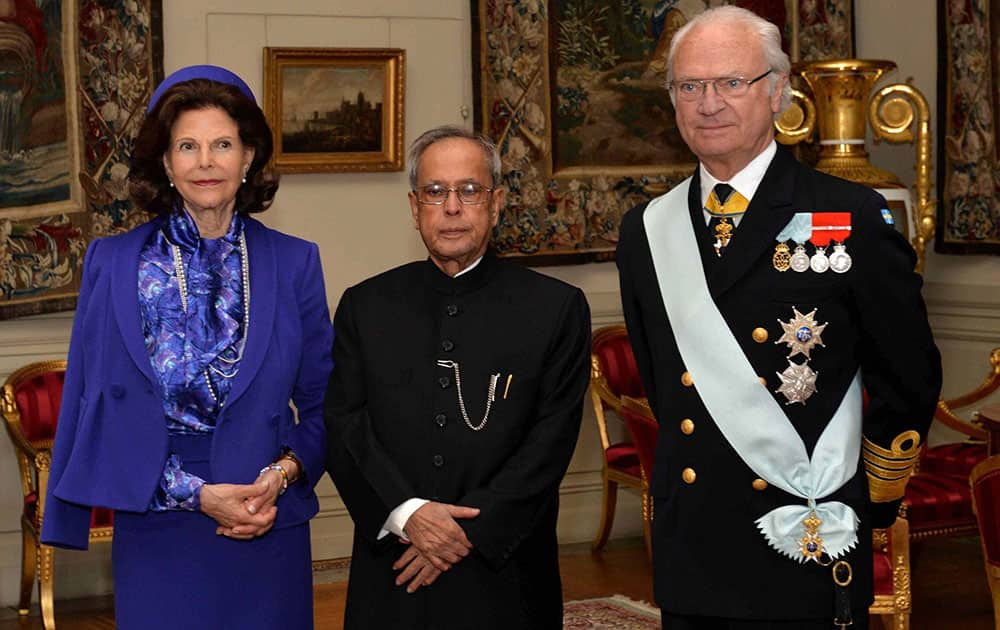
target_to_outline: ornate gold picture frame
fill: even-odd
[[[405,51],[401,49],[265,47],[264,52],[265,112],[274,137],[273,166],[281,173],[358,172],[399,171],[403,169]]]

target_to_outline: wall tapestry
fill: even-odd
[[[747,0],[732,2],[697,0],[624,0],[612,3],[601,0],[472,0],[475,127],[498,142],[503,158],[504,185],[508,188],[508,203],[492,239],[498,251],[512,257],[529,256],[531,265],[575,263],[612,260],[622,214],[630,207],[668,190],[690,174],[696,162],[681,140],[664,85],[667,53],[672,34],[693,16],[716,4],[739,4],[782,26],[784,44],[793,61],[853,57],[852,0]]]
[[[1000,254],[1000,149],[996,140],[1000,125],[1000,0],[940,0],[938,7],[939,42],[938,85],[939,136],[942,140],[939,152],[938,189],[941,193],[937,220],[936,251],[951,254]]]
[[[145,213],[131,209],[126,184],[130,151],[153,86],[162,78],[162,0],[0,0],[0,319],[74,308],[80,281],[80,270],[87,243],[93,238],[124,231],[146,220]]]

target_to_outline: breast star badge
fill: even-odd
[[[794,316],[787,323],[777,319],[784,331],[783,336],[774,343],[778,344],[786,343],[790,350],[787,358],[791,358],[801,353],[808,361],[812,349],[816,346],[825,346],[820,335],[828,324],[818,324],[813,317],[818,309],[813,309],[809,314],[803,315],[793,306]]]
[[[776,373],[783,384],[775,391],[784,395],[787,401],[786,405],[797,403],[805,404],[806,400],[816,392],[816,382],[819,372],[814,372],[807,364],[797,365],[789,360],[789,366],[781,373]]]

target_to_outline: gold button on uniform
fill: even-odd
[[[752,483],[752,488],[758,491],[763,491],[768,487],[768,483],[764,480],[760,478],[756,478]]]
[[[695,471],[691,468],[685,468],[682,472],[682,477],[684,481],[688,484],[693,484],[696,479],[696,475]]]
[[[768,385],[766,378],[761,376],[759,379],[760,383],[765,387],[769,386]]]
[[[684,418],[680,424],[680,429],[682,433],[686,435],[690,435],[693,433],[695,426],[692,420],[688,418]]]
[[[752,332],[752,337],[755,342],[759,343],[763,343],[767,341],[768,337],[768,333],[766,329],[762,327],[756,327]]]
[[[688,371],[684,371],[681,376],[681,380],[682,384],[686,387],[691,387],[693,384],[693,379],[691,375]]]

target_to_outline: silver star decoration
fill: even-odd
[[[783,373],[776,373],[783,384],[775,391],[784,395],[787,400],[786,405],[794,403],[804,403],[808,398],[817,391],[816,384],[818,373],[809,368],[807,364],[797,365],[789,360],[789,365]]]
[[[799,312],[796,307],[792,307],[795,316],[786,323],[778,319],[784,331],[781,338],[775,344],[786,343],[791,350],[787,358],[792,358],[800,353],[810,360],[810,352],[816,345],[825,346],[820,335],[828,324],[818,324],[813,317],[817,309],[813,309],[809,314],[804,315]]]

